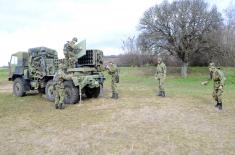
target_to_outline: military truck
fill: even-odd
[[[29,48],[27,52],[18,52],[12,55],[9,64],[9,75],[8,80],[13,82],[13,94],[20,97],[25,96],[29,92],[36,89],[39,93],[43,93],[49,101],[54,101],[54,87],[53,78],[55,74],[58,69],[58,64],[62,63],[66,64],[65,59],[58,59],[58,55],[56,51],[50,48],[44,47]],[[95,49],[87,50],[86,47],[86,43],[87,42],[83,41],[76,45],[77,47],[74,52],[77,60],[76,67],[72,68],[67,68],[66,73],[72,75],[72,80],[64,81],[65,89],[65,103],[72,104],[77,103],[81,98],[84,94],[88,98],[97,98],[99,95],[105,79],[101,69],[103,64],[103,52],[100,50],[93,50]]]

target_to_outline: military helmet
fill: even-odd
[[[212,70],[216,68],[215,63],[211,62],[209,65],[209,70]]]
[[[71,40],[77,42],[78,38],[77,40],[77,37],[75,37]]]
[[[209,67],[215,67],[215,63],[211,62],[210,64],[209,62]]]

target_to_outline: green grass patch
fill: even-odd
[[[8,70],[6,69],[0,68],[0,84],[6,82],[8,79]]]
[[[106,80],[104,84],[104,96],[97,99],[87,99],[78,104],[72,105],[66,105],[65,110],[55,110],[53,102],[49,102],[42,96],[38,94],[32,94],[22,97],[15,97],[9,92],[0,92],[0,154],[234,154],[235,150],[234,146],[235,142],[235,106],[234,102],[235,82],[235,68],[222,68],[227,79],[224,94],[224,110],[221,112],[215,112],[213,100],[211,96],[213,85],[211,81],[208,86],[202,86],[201,82],[208,79],[208,67],[189,67],[189,78],[180,78],[180,68],[172,67],[168,67],[166,83],[166,89],[167,97],[163,98],[155,95],[157,91],[157,80],[154,79],[155,67],[143,67],[139,68],[135,67],[122,67],[120,70],[120,81],[118,88],[120,99],[116,100],[111,99],[110,76],[105,72]],[[6,86],[7,76],[7,70],[0,70],[0,86]]]

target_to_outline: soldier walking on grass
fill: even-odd
[[[106,70],[107,70],[109,75],[111,75],[111,83],[112,93],[112,97],[110,97],[114,99],[118,99],[117,83],[119,83],[119,78],[118,69],[116,65],[111,62],[108,62],[110,63],[106,66]]]
[[[213,93],[212,95],[214,99],[216,102],[216,103],[215,107],[219,109],[220,110],[222,110],[222,96],[224,89],[224,84],[225,78],[224,74],[220,68],[216,68],[215,64],[214,63],[210,63],[209,66],[210,75],[210,79],[208,80],[213,80],[214,84]],[[209,81],[205,81],[201,83],[203,84],[201,85],[207,85]]]
[[[64,70],[64,68],[63,64],[59,64],[59,69],[56,73],[53,79],[55,92],[55,108],[58,109],[64,109],[64,99],[65,95],[64,86],[64,81],[66,80],[70,80],[71,78],[71,76],[70,75],[66,75],[63,70]]]
[[[166,93],[165,95],[165,88],[164,84],[165,86],[166,72],[166,65],[163,63],[162,58],[158,58],[158,64],[156,70],[155,79],[159,80],[158,81],[159,88],[159,92],[155,95],[165,97]]]
[[[75,67],[76,60],[74,50],[76,47],[75,45],[77,41],[77,38],[75,37],[71,40],[73,41],[67,41],[67,42],[64,46],[64,51],[63,49],[67,65],[67,67]]]

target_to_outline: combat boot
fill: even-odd
[[[165,91],[162,91],[162,95],[160,96],[165,97]]]
[[[60,103],[62,104],[59,104],[59,109],[64,109],[65,108],[64,104]]]
[[[55,108],[58,109],[59,107],[59,105],[57,104],[55,104]]]
[[[112,93],[112,97],[110,98],[115,98],[115,93]]]
[[[115,99],[116,99],[120,98],[118,97],[118,93],[115,93]]]
[[[156,95],[158,96],[162,96],[162,91],[158,91],[160,92]]]
[[[219,104],[218,107],[219,110],[222,110],[222,101],[221,103],[217,103]]]
[[[218,100],[215,106],[215,108],[218,108],[219,105]]]

